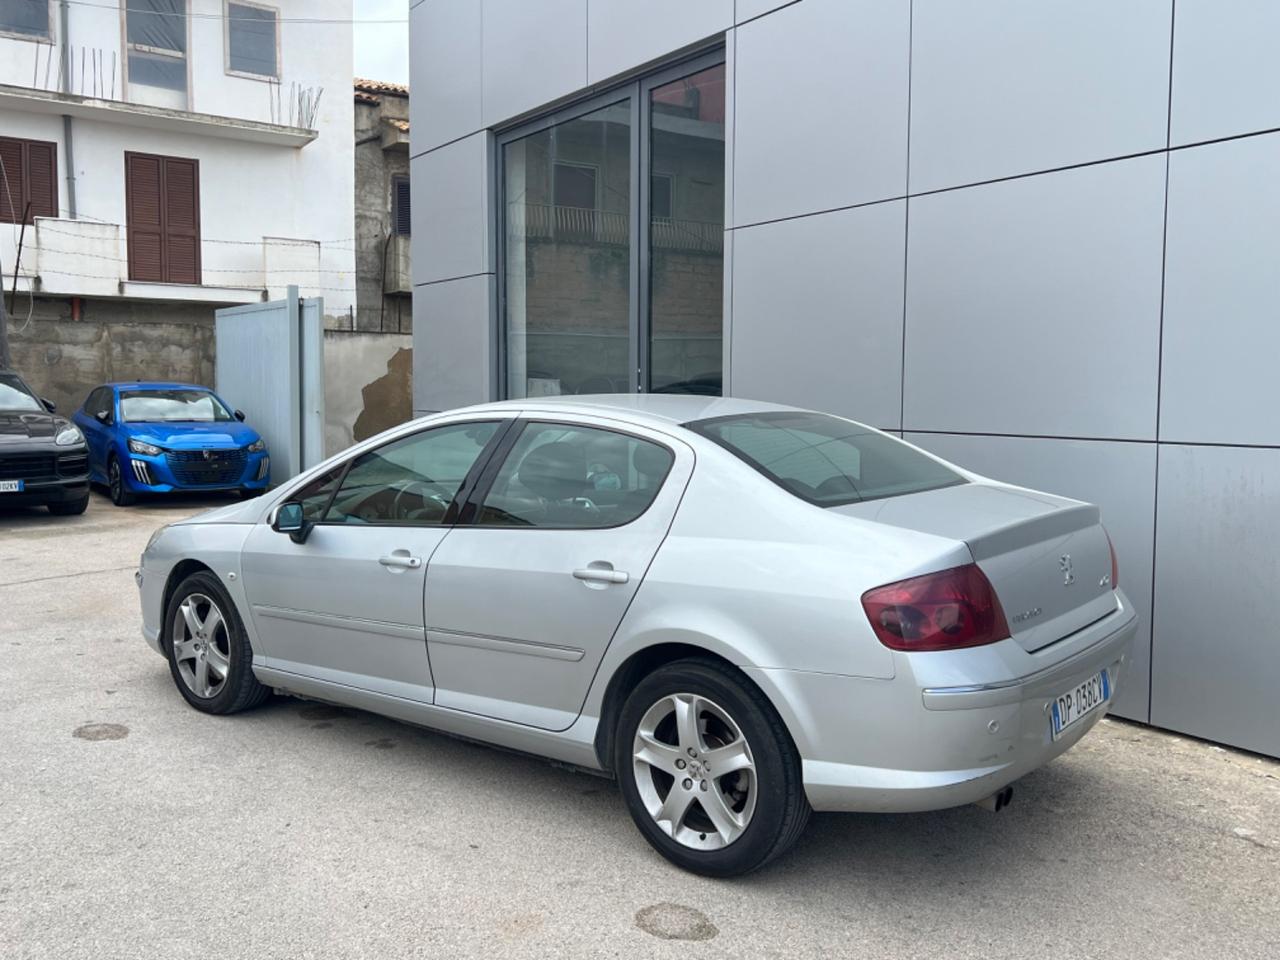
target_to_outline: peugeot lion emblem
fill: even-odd
[[[1068,586],[1074,583],[1075,579],[1072,566],[1072,562],[1070,554],[1065,554],[1060,557],[1060,568],[1064,577],[1064,586]]]

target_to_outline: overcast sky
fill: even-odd
[[[354,74],[361,78],[408,84],[408,23],[392,24],[357,23],[354,27]],[[356,20],[380,20],[407,19],[409,0],[354,0],[354,16]]]

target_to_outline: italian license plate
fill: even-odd
[[[0,480],[0,493],[10,493],[23,492],[24,488],[24,480]]]
[[[1110,699],[1111,687],[1108,672],[1103,670],[1053,700],[1051,711],[1052,725],[1052,739],[1056,740],[1074,724],[1104,705]]]

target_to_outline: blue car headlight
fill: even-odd
[[[157,456],[163,453],[163,449],[160,447],[135,438],[128,439],[128,448],[130,452],[150,456]]]
[[[255,453],[264,451],[266,447],[265,441],[260,438],[247,446],[247,451],[250,453]]]
[[[68,423],[61,428],[55,437],[55,444],[58,446],[68,446],[83,443],[85,438],[83,434],[79,428],[73,424]]]

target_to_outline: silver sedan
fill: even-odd
[[[269,495],[165,527],[150,540],[139,571],[145,639],[168,663],[178,690],[193,708],[220,715],[259,705],[272,691],[361,708],[432,728],[612,774],[642,835],[666,858],[692,871],[724,877],[755,869],[788,849],[813,811],[920,811],[976,802],[997,808],[1008,802],[1011,782],[1067,750],[1106,713],[1122,680],[1137,622],[1096,507],[979,477],[875,429],[841,418],[758,402],[679,396],[616,396],[491,403],[417,420],[347,450]]]

